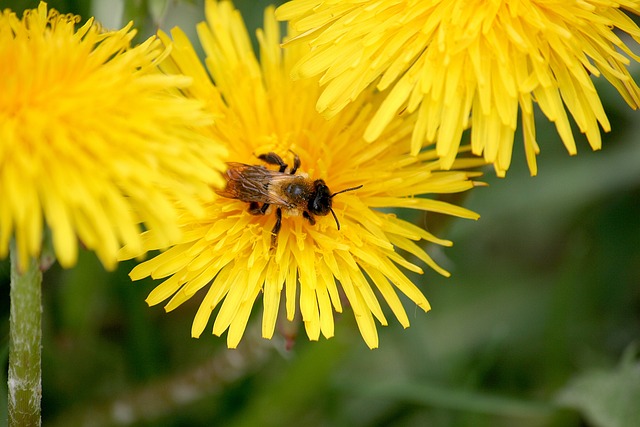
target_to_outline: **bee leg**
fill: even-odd
[[[252,215],[264,215],[264,214],[266,210],[265,205],[268,209],[269,204],[264,204],[261,208],[258,202],[250,202],[248,212]]]
[[[303,213],[303,217],[307,219],[312,226],[315,225],[316,222],[315,219],[309,212],[305,211]]]
[[[269,164],[277,165],[280,167],[279,172],[284,172],[288,166],[282,159],[280,156],[273,152],[269,152],[269,153],[259,155],[258,158]]]
[[[278,234],[281,228],[282,216],[282,212],[280,208],[279,207],[276,211],[276,222],[271,232],[272,234],[271,241],[271,245],[273,248],[276,244]]]
[[[292,151],[290,150],[294,157],[294,161],[293,166],[290,172],[290,174],[294,175],[299,167],[300,167],[301,163],[299,156],[295,153]]]

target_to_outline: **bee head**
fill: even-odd
[[[326,215],[331,211],[332,201],[331,199],[332,197],[331,193],[328,187],[322,179],[314,180],[314,188],[312,196],[309,200],[308,205],[308,209],[311,214],[323,216]]]
[[[331,212],[335,220],[338,230],[340,230],[340,224],[336,215],[332,208],[332,198],[338,194],[358,189],[362,187],[362,185],[355,187],[345,189],[332,194],[331,193],[328,187],[322,179],[314,180],[314,189],[313,194],[309,201],[308,206],[309,212],[316,215],[324,216]]]

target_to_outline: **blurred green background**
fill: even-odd
[[[282,337],[267,341],[260,338],[261,301],[238,350],[226,350],[226,339],[206,334],[198,340],[190,338],[190,327],[200,299],[195,298],[170,314],[144,303],[153,281],[131,282],[126,275],[135,264],[124,262],[116,272],[106,273],[92,254],[84,252],[77,267],[65,271],[56,266],[45,274],[43,288],[43,425],[230,426],[640,426],[640,366],[637,362],[640,317],[640,119],[604,80],[597,85],[614,130],[604,136],[604,150],[594,153],[578,135],[579,156],[568,157],[554,129],[543,116],[538,116],[539,176],[530,178],[521,147],[516,143],[513,165],[505,179],[497,179],[489,169],[484,180],[491,186],[474,190],[463,203],[481,215],[481,220],[444,223],[435,215],[411,218],[455,243],[453,248],[430,248],[434,257],[453,274],[448,280],[431,271],[413,278],[433,305],[427,315],[404,301],[412,323],[407,331],[390,319],[389,327],[380,327],[380,349],[369,351],[359,335],[351,311],[337,317],[336,338],[309,343],[302,330],[292,350],[287,351]],[[194,23],[203,20],[203,1],[75,1],[50,1],[59,11],[94,15],[111,28],[133,19],[144,37],[177,24],[193,35]],[[2,361],[8,363],[9,269],[7,260],[0,262]],[[259,25],[266,1],[236,1],[251,29]],[[37,1],[0,1],[0,5],[17,11],[37,5]],[[0,403],[0,420],[6,423],[6,385]],[[640,81],[638,63],[632,64],[633,75]]]

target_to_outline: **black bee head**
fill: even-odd
[[[332,194],[331,193],[328,187],[323,180],[319,179],[314,182],[314,190],[312,196],[309,201],[308,205],[309,213],[322,216],[327,215],[330,211],[333,216],[338,230],[340,230],[340,224],[336,215],[332,208],[332,198],[338,194],[358,189],[362,187],[362,185],[355,187],[345,189]]]
[[[311,214],[323,216],[328,214],[331,210],[332,205],[331,194],[330,190],[323,180],[319,179],[314,181],[314,190],[308,202],[308,209]]]

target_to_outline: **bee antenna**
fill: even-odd
[[[356,190],[362,187],[363,187],[363,185],[359,185],[359,186],[348,188],[337,192],[330,195],[330,199],[337,195],[346,192]],[[330,210],[335,220],[337,227],[338,230],[340,230],[340,224],[336,215],[333,209],[330,206]]]
[[[332,198],[337,195],[342,193],[359,189],[363,187],[363,185],[359,185],[359,186],[348,188],[337,192],[330,195],[330,198]],[[335,213],[334,216],[335,218]]]
[[[340,229],[340,224],[336,215],[332,208],[330,208],[330,210],[335,220],[337,227],[338,232]]]

